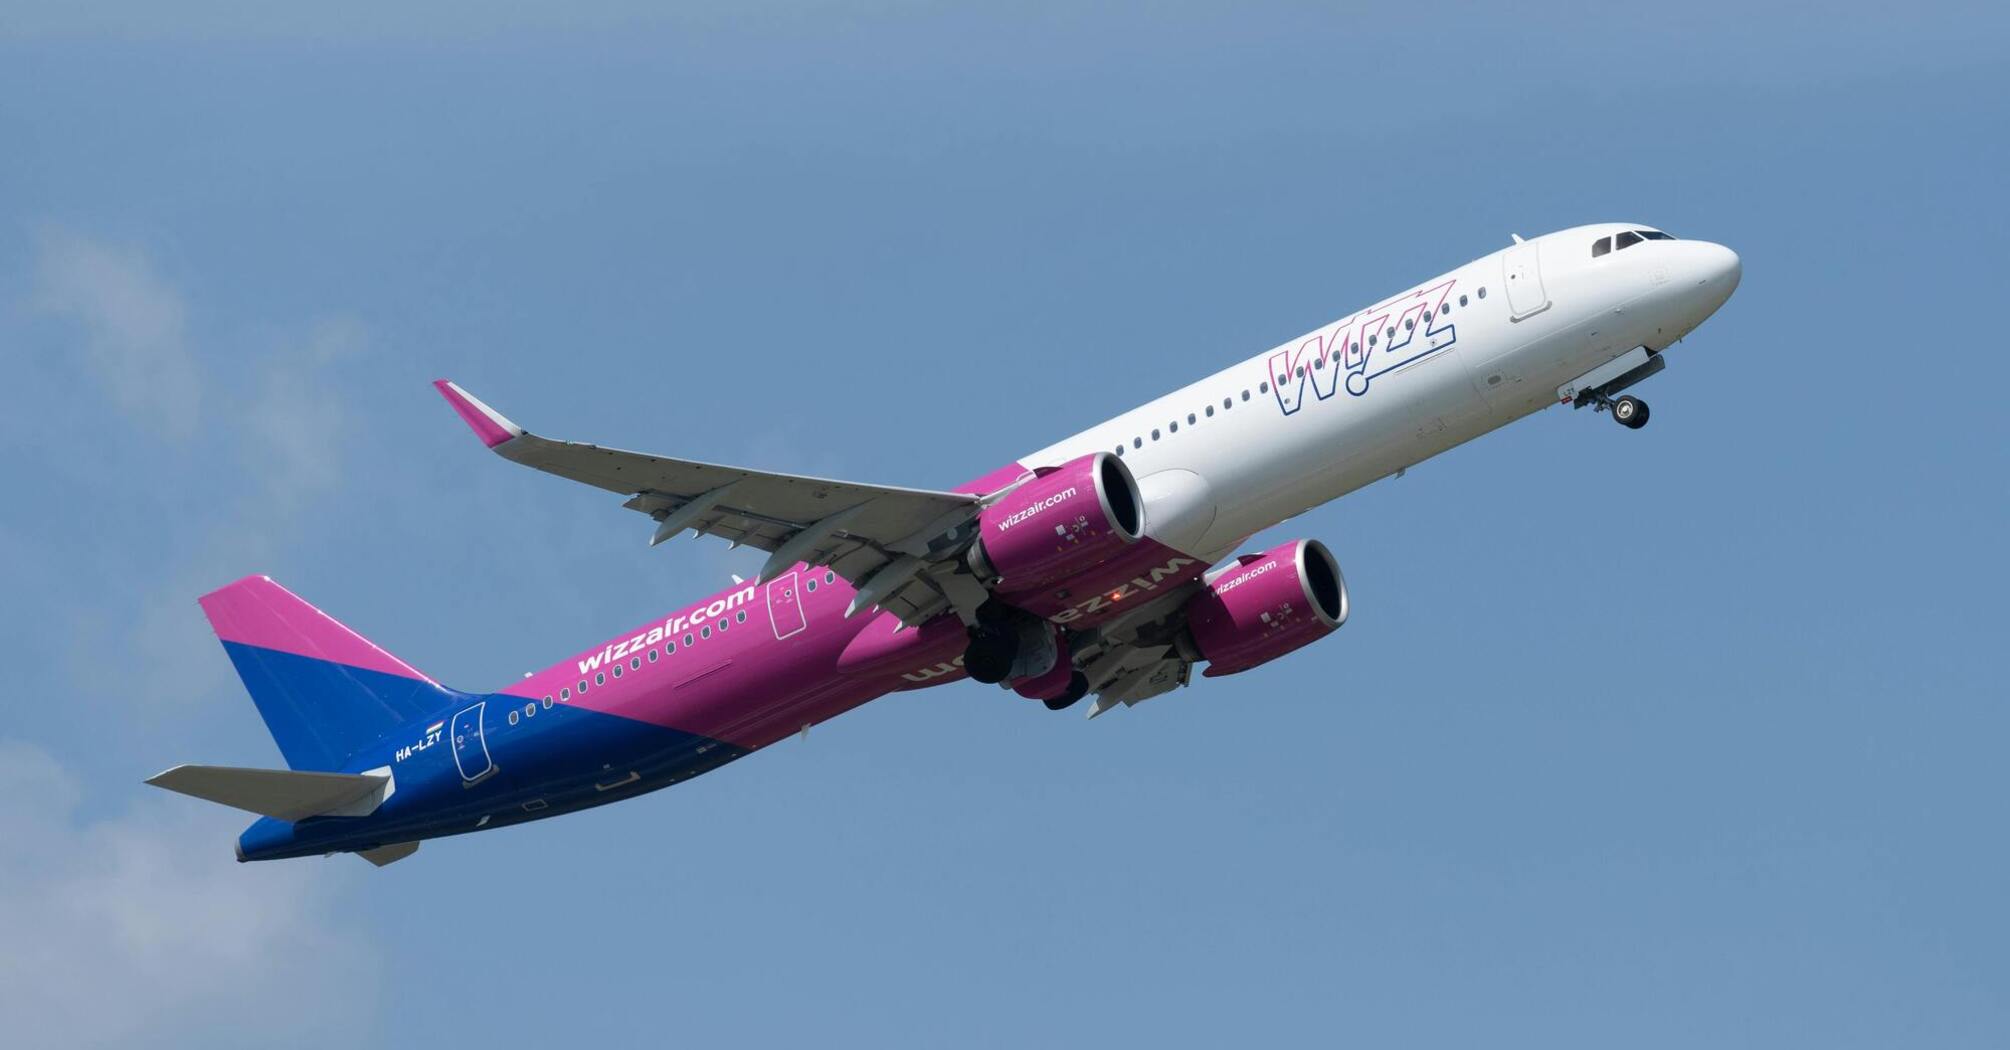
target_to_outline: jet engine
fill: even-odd
[[[1052,468],[1043,468],[980,515],[978,537],[967,557],[976,577],[999,588],[1023,591],[1058,581],[1093,567],[1114,556],[1144,532],[1143,502],[1131,473],[1118,457],[1101,451]]]
[[[1245,671],[1296,650],[1333,632],[1346,621],[1349,609],[1345,580],[1331,552],[1317,540],[1296,540],[1259,554],[1242,555],[1231,567],[1215,576],[1186,606],[1187,636],[1181,640],[1191,659],[1209,661],[1204,676],[1216,677]]]

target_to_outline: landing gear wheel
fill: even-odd
[[[1018,649],[1017,635],[1008,627],[979,626],[970,630],[970,641],[963,655],[964,669],[972,680],[986,684],[994,684],[1004,681],[1010,674]]]
[[[1075,671],[1071,676],[1068,686],[1061,694],[1043,701],[1044,705],[1051,711],[1058,711],[1066,709],[1084,697],[1088,691],[1089,683],[1085,675],[1080,671]]]
[[[1647,423],[1650,414],[1648,406],[1644,401],[1627,394],[1611,402],[1611,411],[1614,421],[1630,429],[1639,429]]]

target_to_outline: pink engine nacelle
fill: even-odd
[[[1344,623],[1348,614],[1348,598],[1344,578],[1332,554],[1316,540],[1297,540],[1260,554],[1245,555],[1186,604],[1188,632],[1194,651],[1190,656],[1209,661],[1206,677],[1222,676],[1248,670],[1298,649],[1329,634]]]
[[[980,579],[996,583],[999,589],[1020,592],[1054,583],[1092,568],[1113,557],[1144,533],[1143,502],[1131,473],[1118,457],[1101,451],[1052,468],[1042,468],[979,516],[978,540],[970,549],[969,564]]]

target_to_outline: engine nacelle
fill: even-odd
[[[1239,673],[1291,652],[1333,632],[1346,621],[1349,609],[1345,582],[1335,559],[1324,545],[1315,540],[1297,540],[1260,554],[1241,556],[1235,565],[1215,578],[1206,590],[1189,600],[1186,609],[1188,633],[1197,657],[1210,662],[1203,675],[1210,677]]]
[[[1101,451],[1038,472],[980,515],[978,539],[969,552],[969,564],[978,577],[1003,589],[1022,591],[1052,583],[1092,568],[1117,554],[1141,535],[1144,529],[1143,503],[1131,473],[1118,457]]]

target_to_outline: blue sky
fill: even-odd
[[[0,18],[0,438],[0,630],[13,698],[0,734],[0,1016],[25,1045],[547,1045],[588,1039],[854,1045],[1999,1046],[2010,1039],[2004,698],[2005,358],[1987,327],[2003,297],[2010,20],[1995,6],[1569,5],[1494,10],[1410,5],[960,9],[922,3],[726,5],[665,19],[643,3],[489,15],[485,5],[360,4],[313,16],[221,3],[8,6]],[[138,783],[171,763],[279,764],[193,599],[240,574],[265,571],[444,682],[485,689],[721,584],[751,561],[708,541],[645,549],[646,530],[608,498],[486,456],[426,384],[449,375],[540,432],[717,461],[899,484],[949,486],[1525,233],[1635,219],[1739,249],[1744,287],[1647,386],[1653,425],[1633,434],[1586,413],[1546,412],[1256,538],[1321,537],[1347,570],[1355,612],[1344,632],[1286,660],[1087,723],[973,684],[885,699],[696,783],[560,821],[438,843],[382,872],[349,858],[240,867],[229,856],[241,819]]]

